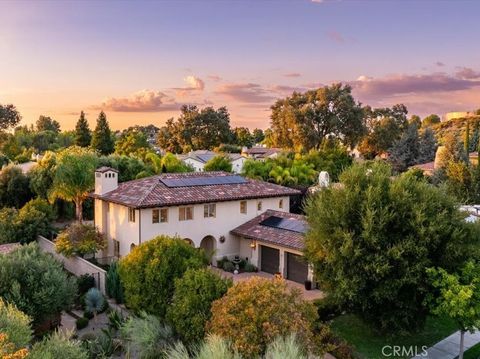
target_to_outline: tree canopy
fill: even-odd
[[[356,102],[351,94],[351,86],[333,83],[333,85],[302,93],[295,92],[290,96],[279,100],[272,106],[271,125],[273,146],[299,151],[307,151],[311,149],[319,149],[323,141],[328,138],[338,138],[346,145],[353,147],[360,139],[364,132],[363,112],[360,104]]]
[[[93,151],[80,147],[73,146],[67,149],[63,150],[57,154],[55,170],[51,191],[49,195],[50,199],[60,198],[64,200],[74,202],[76,209],[76,214],[77,220],[81,222],[83,218],[82,211],[82,204],[94,186],[94,174],[97,163],[97,157]]]
[[[6,130],[15,126],[21,121],[21,116],[20,114],[14,105],[10,104],[6,105],[1,105],[0,103],[0,130]]]
[[[36,125],[37,131],[51,131],[58,134],[60,131],[60,125],[58,121],[54,120],[50,117],[41,115],[37,121],[36,120]]]
[[[90,146],[92,137],[90,128],[88,123],[85,117],[85,113],[81,110],[80,116],[76,124],[75,131],[75,145],[82,147],[86,147]]]
[[[183,276],[186,270],[204,267],[207,263],[205,255],[182,239],[165,236],[159,236],[136,247],[126,256],[119,261],[119,272],[124,288],[125,301],[129,307],[138,312],[144,310],[149,313],[154,314],[163,319],[174,292],[175,279]]]
[[[92,137],[91,144],[92,148],[96,150],[99,154],[104,155],[108,155],[114,151],[114,140],[105,114],[102,110],[98,117],[96,126]]]
[[[232,172],[232,164],[229,157],[226,155],[219,155],[215,156],[205,163],[204,170],[207,171],[219,171]]]
[[[390,167],[376,162],[371,168],[366,165],[354,165],[340,175],[342,186],[319,191],[307,202],[306,213],[310,229],[307,233],[305,255],[314,266],[316,277],[322,287],[337,302],[365,319],[367,323],[384,331],[408,331],[420,328],[424,323],[428,310],[423,301],[431,289],[424,269],[433,266],[451,270],[460,266],[469,258],[478,254],[478,227],[464,221],[465,215],[459,211],[455,201],[443,191],[408,173],[392,179]]]

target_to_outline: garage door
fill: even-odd
[[[307,280],[308,272],[308,267],[307,263],[302,260],[302,256],[287,252],[287,279],[291,280],[296,282],[303,283]]]
[[[279,251],[278,249],[270,248],[272,247],[261,246],[261,270],[268,273],[274,274],[278,272],[279,270]]]

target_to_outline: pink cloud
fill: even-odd
[[[147,90],[142,90],[128,97],[118,98],[113,97],[105,99],[100,105],[92,106],[92,109],[99,110],[105,110],[117,112],[154,112],[169,111],[178,109],[180,106],[175,100],[164,93],[159,91]]]
[[[459,78],[469,80],[473,80],[480,79],[480,73],[479,71],[475,71],[474,69],[466,67],[459,67],[458,70],[455,75]]]
[[[217,75],[209,75],[206,77],[210,80],[217,82],[222,80],[222,77],[221,77]]]
[[[179,97],[184,97],[188,96],[193,92],[202,92],[205,88],[205,82],[201,79],[198,77],[191,75],[188,76],[183,79],[187,86],[186,87],[174,88],[174,89]]]
[[[220,86],[215,93],[222,96],[225,96],[236,101],[247,103],[262,103],[271,102],[274,98],[270,92],[259,84],[251,83],[229,83]]]
[[[301,77],[301,74],[296,72],[290,72],[292,73],[287,73],[283,75],[284,77],[295,78]]]
[[[345,43],[346,41],[345,37],[340,33],[336,31],[333,30],[326,33],[327,37],[331,40],[338,43]]]

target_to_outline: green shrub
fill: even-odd
[[[93,276],[89,274],[84,274],[77,278],[78,293],[79,295],[83,295],[87,293],[89,289],[95,287],[95,280]]]
[[[94,316],[94,314],[90,311],[84,311],[83,317],[89,320],[93,318]]]
[[[80,330],[87,327],[89,322],[89,319],[85,317],[81,317],[76,320],[76,326],[77,330]]]
[[[75,255],[82,257],[88,254],[93,254],[106,247],[106,237],[94,226],[87,224],[75,222],[59,234],[55,242],[55,246],[57,253],[60,253],[68,257]]]
[[[341,307],[330,298],[332,297],[328,297],[315,301],[314,303],[317,308],[318,315],[320,320],[325,322],[333,319],[342,313]]]
[[[88,292],[86,293],[85,297],[85,301],[86,311],[96,314],[101,312],[105,305],[105,299],[102,293],[96,288],[90,288]]]
[[[228,257],[226,256],[225,255],[222,259],[218,260],[217,261],[217,267],[219,268],[223,268],[223,264],[228,261],[229,261]]]
[[[119,330],[124,323],[125,323],[126,319],[121,312],[116,310],[112,310],[109,314],[108,312],[109,327],[116,330]]]
[[[4,302],[0,297],[0,333],[6,334],[10,343],[14,344],[14,350],[18,350],[27,346],[31,340],[32,332],[30,325],[31,318],[19,310],[12,304]]]
[[[258,270],[256,266],[252,264],[247,262],[245,265],[244,271],[247,272],[257,272]]]
[[[81,347],[81,343],[79,341],[71,339],[69,334],[61,332],[56,332],[35,345],[34,345],[27,359],[54,359],[58,358],[79,359],[88,359],[87,352]]]
[[[82,337],[82,346],[88,351],[90,358],[111,358],[115,351],[120,348],[121,344],[119,340],[113,338],[113,334],[110,330],[102,329],[100,333],[96,336],[92,337]]]
[[[163,319],[174,292],[174,282],[176,278],[182,277],[186,270],[200,268],[206,266],[207,261],[203,252],[191,246],[182,239],[165,236],[159,236],[136,247],[126,256],[119,261],[119,272],[125,292],[125,300],[129,307],[136,311],[144,310],[158,316]]]
[[[76,279],[67,276],[62,264],[51,255],[41,251],[36,243],[23,246],[6,255],[0,255],[0,296],[13,303],[22,311],[32,318],[34,328],[38,325],[59,315],[61,311],[69,308],[72,303],[76,293]]]
[[[233,272],[235,270],[235,266],[231,261],[227,261],[223,263],[223,270],[227,271],[228,272]]]
[[[107,295],[111,298],[115,299],[116,303],[120,304],[124,302],[124,297],[123,288],[118,270],[118,262],[113,262],[110,266],[107,273],[106,280],[106,287]]]
[[[226,280],[207,268],[195,270],[188,270],[183,277],[175,280],[175,291],[170,305],[167,310],[167,318],[184,343],[190,343],[202,340],[205,334],[205,325],[211,316],[211,307],[213,302],[223,296],[232,284],[232,280]]]
[[[152,359],[156,359],[160,357],[162,352],[166,349],[173,340],[173,332],[170,327],[163,325],[156,316],[140,313],[140,317],[132,317],[128,319],[121,329],[121,333],[127,344],[128,350],[133,358]]]

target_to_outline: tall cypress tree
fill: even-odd
[[[78,146],[82,147],[86,147],[90,145],[92,137],[90,129],[84,113],[85,112],[81,111],[79,120],[77,122],[75,130],[75,144]]]
[[[104,155],[108,155],[114,151],[114,143],[107,119],[105,113],[101,111],[97,120],[96,128],[95,128],[92,139],[91,146],[101,154]]]

